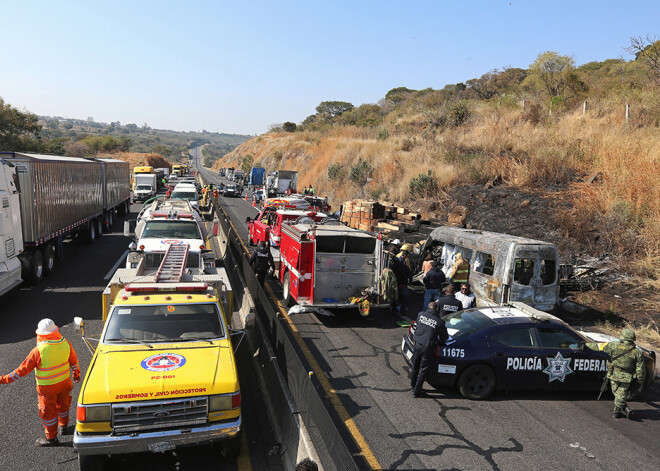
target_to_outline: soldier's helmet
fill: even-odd
[[[634,341],[636,340],[636,336],[635,332],[631,329],[623,329],[621,333],[621,339],[623,340]]]

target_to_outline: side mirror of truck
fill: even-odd
[[[246,224],[249,224],[251,222],[251,218],[248,216],[246,219]]]

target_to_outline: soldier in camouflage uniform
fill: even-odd
[[[642,353],[635,346],[636,335],[632,329],[623,329],[621,333],[621,340],[607,343],[588,343],[587,347],[597,350],[601,350],[609,354],[611,359],[608,363],[608,368],[607,377],[610,382],[612,392],[614,396],[614,408],[613,417],[617,418],[625,417],[632,418],[632,412],[628,407],[626,401],[629,396],[629,390],[633,381],[639,384],[640,386],[644,384],[645,376],[646,372]]]

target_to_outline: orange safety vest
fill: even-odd
[[[42,386],[57,384],[70,378],[70,367],[69,363],[70,351],[70,346],[64,337],[56,340],[43,340],[37,345],[40,355],[41,360],[39,365],[35,369],[35,374],[37,385]]]

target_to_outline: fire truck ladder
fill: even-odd
[[[170,244],[163,258],[156,275],[156,282],[180,282],[182,279],[188,256],[189,244],[184,244],[180,245]]]

